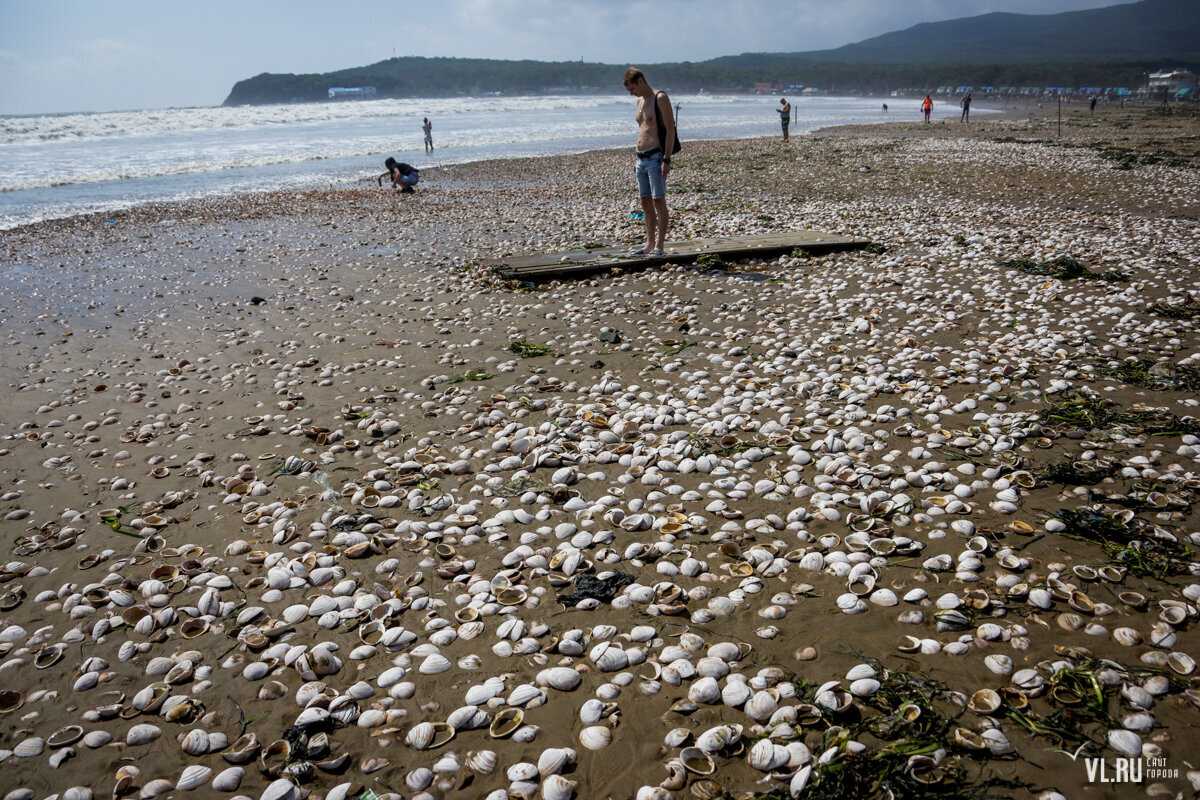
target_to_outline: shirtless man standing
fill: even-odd
[[[629,93],[638,98],[636,120],[639,128],[636,149],[636,175],[638,183],[640,203],[644,213],[647,243],[630,254],[637,256],[662,256],[669,219],[666,198],[666,180],[671,168],[671,154],[674,149],[676,134],[675,124],[669,97],[663,92],[656,92],[646,81],[643,73],[638,69],[630,67],[623,75],[623,84]],[[660,139],[658,122],[661,116],[663,135]]]
[[[791,113],[791,104],[784,98],[780,98],[780,106],[777,110],[780,115],[783,141],[788,141],[789,135],[789,124]]]

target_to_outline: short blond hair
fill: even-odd
[[[643,73],[639,68],[630,67],[624,73],[622,81],[623,85],[628,85],[632,83],[636,83],[639,79],[643,81],[646,80]]]

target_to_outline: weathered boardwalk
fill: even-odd
[[[704,255],[715,255],[723,258],[766,257],[789,252],[797,248],[813,253],[865,247],[869,240],[831,234],[810,230],[790,232],[669,242],[662,256],[628,256],[631,245],[548,254],[514,257],[491,262],[486,265],[503,277],[530,280],[565,277],[609,269],[632,269],[665,263],[694,261]]]

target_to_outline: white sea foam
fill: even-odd
[[[628,95],[416,99],[0,117],[0,228],[92,211],[114,210],[141,203],[282,188],[354,184],[382,171],[383,156],[391,154],[420,168],[486,159],[573,153],[590,149],[630,146],[635,135],[633,101]],[[779,135],[774,97],[722,95],[674,96],[683,140]],[[809,97],[793,100],[799,115],[793,134],[826,125],[881,120],[880,103],[874,99]],[[428,156],[422,147],[421,117],[433,119],[436,151]]]

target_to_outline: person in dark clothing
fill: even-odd
[[[419,170],[406,163],[398,162],[390,156],[385,162],[386,171],[377,177],[377,184],[381,187],[383,178],[389,178],[392,182],[392,188],[400,188],[403,193],[412,193],[419,180]]]
[[[960,103],[962,109],[962,113],[960,117],[960,122],[969,122],[969,116],[972,99],[971,93],[969,91]]]

